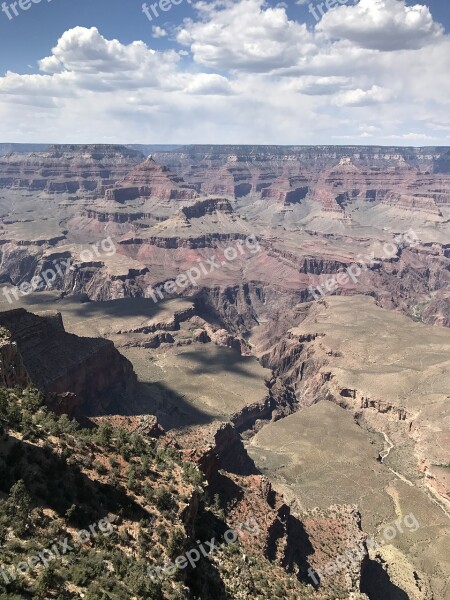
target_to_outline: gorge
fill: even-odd
[[[0,156],[0,274],[1,378],[6,387],[34,385],[47,395],[50,408],[96,426],[108,419],[136,431],[150,418],[149,436],[176,448],[201,468],[212,494],[217,493],[234,521],[256,514],[264,523],[263,555],[275,568],[291,575],[301,587],[297,597],[371,599],[444,600],[450,592],[450,352],[450,148],[218,146],[188,146],[165,149],[142,146],[62,145],[12,151]],[[307,569],[318,570],[369,536],[380,536],[387,526],[413,512],[421,527],[397,537],[380,550],[367,549],[359,563],[314,585]],[[74,269],[61,270],[49,286],[41,285],[25,296],[5,293],[32,281],[52,265],[69,258]],[[212,260],[219,266],[175,287],[166,284]],[[110,237],[115,250],[87,259],[84,250]],[[329,289],[328,283],[357,265],[359,275]],[[239,252],[249,238],[257,240],[257,252]],[[160,285],[169,293],[155,300],[148,291]],[[319,298],[310,292],[319,287],[328,291]],[[397,242],[409,234],[414,243]]]

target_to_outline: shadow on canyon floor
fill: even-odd
[[[214,416],[205,412],[194,406],[183,397],[161,382],[138,382],[137,392],[130,405],[125,406],[116,406],[116,414],[131,416],[137,416],[149,414],[155,415],[161,425],[166,431],[183,426],[196,425],[205,425],[211,423],[215,420]]]
[[[223,354],[223,361],[221,365],[222,369],[233,374],[240,375],[248,379],[259,380],[259,378],[255,373],[251,371],[250,367],[255,361],[254,357],[243,356],[237,352]],[[205,374],[210,375],[215,375],[218,371],[218,367],[217,363],[208,362],[208,357],[199,353],[192,351],[184,352],[184,357],[197,365],[192,371],[192,375],[201,375]]]
[[[36,292],[29,295],[19,295],[20,302],[15,307],[12,303],[11,308],[23,307],[33,312],[38,307],[44,309],[48,304],[48,310],[61,311],[64,321],[70,317],[90,319],[97,318],[101,320],[117,319],[119,324],[121,319],[133,318],[154,320],[158,315],[165,313],[165,317],[175,312],[179,303],[179,309],[186,308],[189,304],[189,299],[181,299],[167,300],[155,303],[152,299],[139,297],[121,298],[114,300],[96,301],[90,300],[86,294],[78,294],[62,296],[60,291],[49,292]],[[170,303],[168,307],[165,303]]]
[[[408,594],[392,582],[388,574],[379,563],[366,557],[362,565],[361,572],[361,582],[360,586],[361,592],[366,594],[370,600],[399,600],[409,600]]]

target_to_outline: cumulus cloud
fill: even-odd
[[[70,73],[63,73],[52,76],[35,74],[29,75],[21,75],[11,72],[7,72],[4,77],[0,78],[0,99],[3,95],[3,99],[8,96],[21,95],[28,95],[31,99],[46,96],[58,98],[77,95],[77,92],[72,85],[73,79]]]
[[[232,90],[229,80],[221,74],[181,72],[178,68],[180,57],[176,51],[156,52],[141,41],[137,41],[125,46],[117,40],[108,40],[102,36],[96,28],[76,27],[65,32],[52,51],[52,55],[39,61],[39,68],[45,74],[22,75],[10,72],[0,79],[0,94],[21,94],[28,93],[33,96],[52,95],[56,97],[79,95],[81,90],[89,89],[94,92],[101,92],[141,90],[148,88],[156,88],[160,91],[184,91],[190,94],[231,94]]]
[[[136,41],[128,45],[123,45],[117,40],[107,40],[101,35],[96,27],[87,28],[83,27],[74,27],[63,34],[52,51],[52,55],[39,61],[39,66],[42,71],[53,72],[56,66],[56,72],[63,70],[86,73],[102,73],[114,71],[119,72],[126,72],[136,67],[141,59],[147,63],[155,56],[156,52],[148,48],[144,42]]]
[[[159,26],[152,26],[152,36],[157,39],[160,38],[166,37],[168,35],[167,31]]]
[[[394,98],[393,92],[389,90],[376,85],[367,90],[360,89],[360,88],[340,93],[335,97],[335,103],[339,106],[353,106],[358,107],[384,103],[388,102]]]
[[[76,27],[65,32],[52,50],[52,54],[39,61],[39,69],[43,72],[54,76],[53,81],[56,85],[59,75],[70,74],[74,87],[96,90],[110,90],[125,87],[151,87],[158,86],[177,87],[174,78],[177,64],[180,58],[176,51],[156,52],[141,41],[136,41],[126,46],[117,40],[108,40],[102,36],[96,28]]]
[[[197,5],[200,12],[200,20],[196,21],[190,19],[186,20],[184,26],[178,30],[177,40],[181,45],[189,46],[196,62],[212,68],[245,70],[252,72],[269,72],[274,69],[296,64],[299,56],[309,55],[314,49],[313,37],[305,25],[288,19],[285,7],[281,6],[264,8],[264,3],[259,0],[225,0],[221,2],[201,2]]]
[[[212,74],[200,73],[192,79],[186,88],[186,92],[190,94],[207,95],[229,95],[233,93],[232,87],[228,79],[218,74]]]
[[[444,34],[443,26],[434,21],[428,6],[418,4],[407,6],[405,0],[361,0],[354,6],[343,5],[326,12],[316,29],[335,39],[346,39],[363,48],[373,49],[381,51],[392,51],[406,49],[417,49],[431,43]]]

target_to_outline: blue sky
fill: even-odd
[[[409,1],[401,0],[343,0],[317,21],[308,8],[309,0],[292,0],[288,3],[253,0],[184,1],[149,21],[142,11],[142,0],[42,0],[16,16],[8,1],[0,19],[0,141],[191,143],[340,143],[429,145],[450,143],[449,91],[450,7],[448,0]],[[319,16],[318,0],[310,2]]]

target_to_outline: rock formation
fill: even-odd
[[[52,398],[51,405],[60,412],[64,412],[74,416],[104,414],[113,409],[120,411],[121,405],[134,390],[136,379],[131,363],[118,352],[111,341],[103,339],[78,337],[65,331],[61,315],[37,316],[22,309],[17,309],[0,313],[0,325],[8,334],[9,339],[1,347],[2,360],[1,375],[3,383],[9,387],[30,383],[47,394]]]
[[[117,185],[106,191],[106,199],[122,203],[129,200],[134,200],[138,198],[149,198],[153,197],[163,200],[183,200],[195,198],[197,194],[193,188],[185,184],[181,178],[171,174],[167,167],[161,166],[150,157],[145,161],[138,165],[121,181]]]
[[[122,146],[94,145],[73,146],[67,145],[50,146],[45,152],[34,152],[28,155],[18,154],[13,152],[0,158],[0,188],[23,189],[34,192],[44,192],[50,194],[92,195],[96,193],[101,193],[105,186],[111,185],[126,175],[133,167],[145,159],[141,153],[126,148]]]

